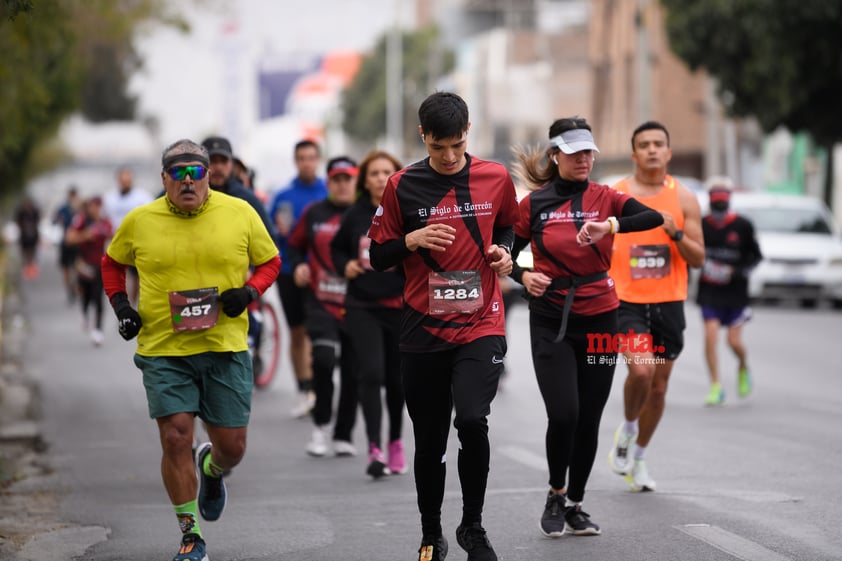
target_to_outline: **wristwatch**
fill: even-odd
[[[254,287],[250,285],[245,285],[245,287],[250,296],[250,298],[251,302],[255,302],[259,299],[260,295],[257,289]]]
[[[684,231],[680,229],[676,229],[674,233],[671,237],[672,241],[679,242],[683,239],[684,235]]]

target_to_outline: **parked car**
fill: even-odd
[[[752,273],[749,282],[749,296],[755,300],[776,301],[782,299],[798,299],[804,307],[815,307],[819,301],[829,301],[835,308],[842,309],[842,233],[826,205],[818,199],[809,196],[760,193],[736,192],[732,195],[731,208],[753,221],[764,259]],[[701,195],[705,209],[707,195]]]

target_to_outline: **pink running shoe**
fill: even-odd
[[[386,466],[382,451],[373,443],[369,443],[369,462],[366,473],[375,479],[378,479],[389,473],[389,471]]]
[[[403,474],[407,473],[407,466],[403,448],[402,440],[398,439],[389,443],[388,450],[388,469],[393,474]]]

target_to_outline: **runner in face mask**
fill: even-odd
[[[738,359],[738,395],[742,398],[749,396],[752,384],[747,363],[747,353],[742,341],[742,327],[751,316],[751,310],[748,306],[748,275],[762,258],[752,223],[747,219],[729,210],[733,184],[728,177],[712,177],[707,182],[710,204],[710,212],[702,221],[706,257],[700,277],[697,301],[701,308],[705,329],[705,353],[711,385],[705,401],[705,405],[718,405],[724,402],[725,394],[719,380],[717,350],[719,327],[726,326],[728,344]]]

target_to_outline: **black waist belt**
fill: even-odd
[[[602,271],[591,275],[568,277],[558,277],[553,279],[547,290],[564,290],[569,289],[564,302],[561,325],[560,324],[559,332],[554,342],[561,342],[566,334],[567,324],[570,311],[575,295],[577,287],[604,279],[608,277],[607,271]]]

